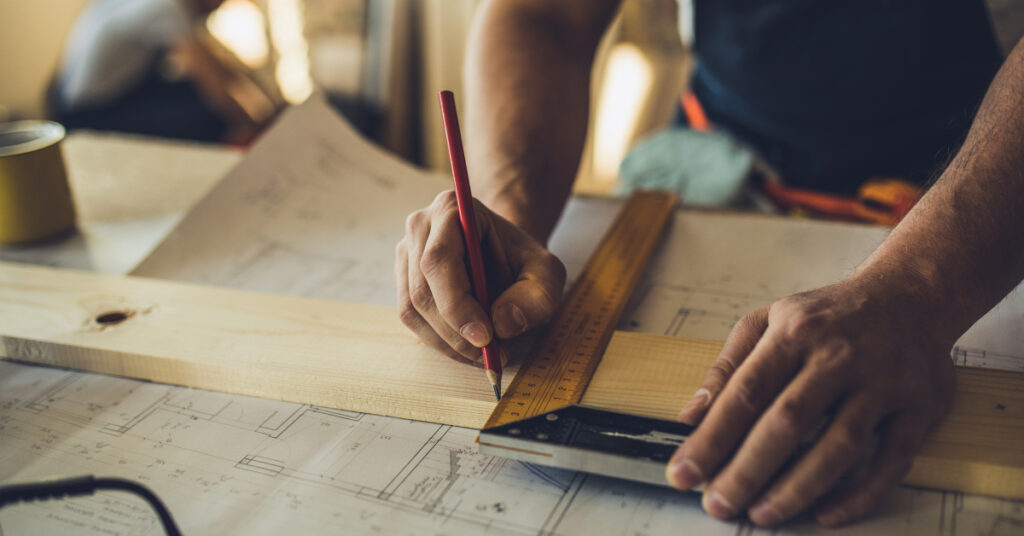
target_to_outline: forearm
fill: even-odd
[[[595,49],[618,5],[616,0],[565,3],[499,0],[482,5],[467,45],[466,72],[466,96],[467,152],[471,171],[479,182],[474,188],[478,198],[504,217],[525,230],[542,243],[546,243],[570,192],[585,139],[589,104],[590,71]]]
[[[1022,40],[1008,58],[990,86],[962,148],[937,182],[875,253],[857,271],[876,280],[896,278],[922,298],[922,305],[934,308],[934,315],[949,333],[950,343],[1024,278],[1024,143],[1024,44]]]

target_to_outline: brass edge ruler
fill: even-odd
[[[582,271],[542,336],[536,343],[484,426],[485,430],[535,416],[578,403],[581,399],[613,334],[622,313],[651,258],[677,205],[677,195],[668,192],[638,191],[629,197]]]

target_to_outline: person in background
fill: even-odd
[[[226,141],[243,142],[253,137],[274,112],[273,104],[263,91],[242,73],[219,60],[197,35],[196,27],[224,0],[95,0],[84,8],[67,36],[60,64],[52,84],[49,98],[52,116],[70,129],[83,128],[118,131],[211,142]]]
[[[847,278],[827,287],[787,297],[743,318],[734,328],[704,383],[681,413],[682,421],[700,424],[667,466],[667,480],[682,490],[704,485],[703,506],[710,515],[725,520],[745,513],[756,525],[776,525],[812,508],[821,525],[836,526],[864,517],[907,472],[928,430],[947,413],[956,382],[949,352],[955,340],[1024,278],[1024,39],[1002,64],[981,0],[894,1],[890,0],[694,0],[693,7],[697,68],[691,87],[710,120],[758,150],[792,188],[848,194],[872,177],[899,177],[922,185],[952,152],[952,162],[878,249]],[[401,320],[423,340],[454,359],[476,363],[491,338],[511,339],[549,320],[561,300],[566,269],[545,247],[569,195],[586,134],[591,67],[598,41],[615,16],[620,1],[496,0],[482,4],[466,49],[466,150],[476,192],[478,221],[494,282],[502,287],[488,312],[472,298],[454,197],[450,191],[408,218],[406,235],[396,248],[395,273]],[[879,442],[863,479],[838,493],[833,486],[867,449],[876,434]],[[811,449],[797,455],[798,444],[826,418],[830,419]]]

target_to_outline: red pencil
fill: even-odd
[[[452,171],[459,215],[469,264],[469,271],[474,296],[488,314],[491,312],[478,229],[475,219],[475,215],[453,92],[445,90],[438,93]],[[496,399],[500,400],[502,367],[496,337],[492,336],[492,340],[482,351],[485,370],[488,378],[493,388]]]

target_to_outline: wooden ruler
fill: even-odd
[[[619,319],[651,257],[677,204],[677,196],[669,193],[640,191],[633,194],[626,202],[612,225],[589,260],[542,337],[536,344],[490,416],[484,428],[490,428],[537,415],[579,402],[614,332]]]

